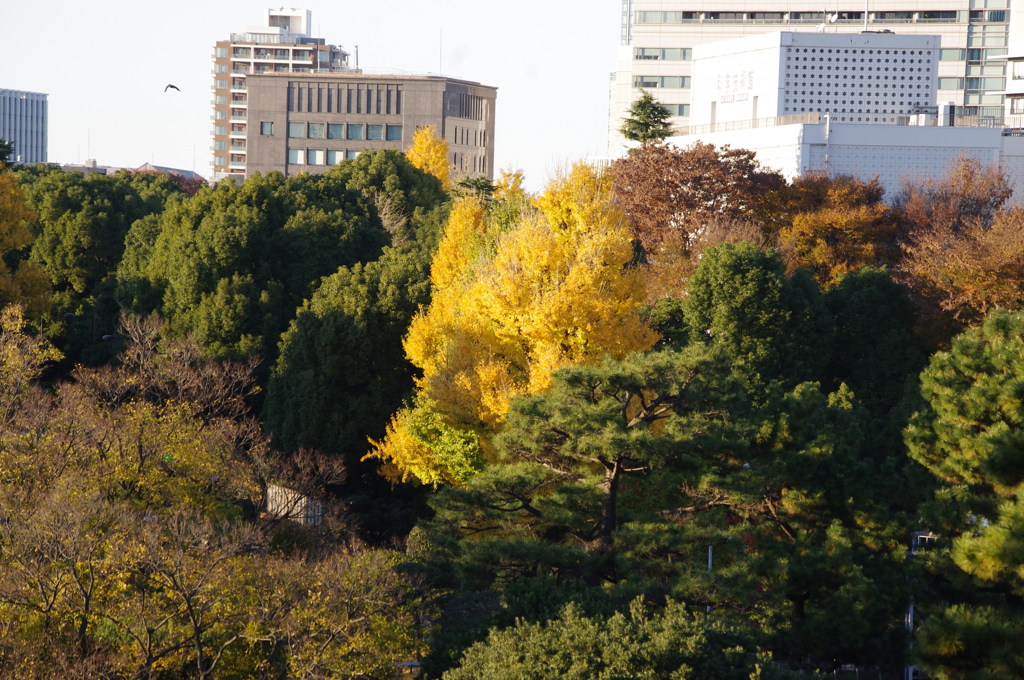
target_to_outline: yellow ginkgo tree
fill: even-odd
[[[439,135],[435,125],[418,127],[414,134],[412,144],[405,153],[408,159],[413,166],[439,179],[445,192],[450,190],[452,185],[451,177],[452,163],[449,157],[449,149],[447,141]]]
[[[490,437],[499,430],[514,398],[549,389],[553,372],[562,366],[596,363],[607,354],[617,358],[650,348],[658,337],[639,317],[636,309],[644,298],[643,281],[630,265],[633,255],[631,236],[623,214],[612,201],[610,175],[586,164],[577,164],[567,175],[554,179],[532,207],[510,223],[494,219],[478,201],[468,198],[457,200],[432,263],[431,278],[434,288],[431,306],[414,318],[404,345],[408,358],[422,371],[415,406],[394,416],[384,441],[375,443],[371,456],[385,461],[387,474],[432,483],[458,483],[483,464]]]

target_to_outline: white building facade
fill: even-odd
[[[935,35],[939,38],[936,72],[936,98],[927,105],[951,101],[969,116],[1001,117],[1004,112],[1008,47],[1010,42],[1011,0],[873,0],[866,11],[863,3],[809,0],[622,0],[622,22],[619,57],[610,88],[609,115],[609,154],[619,156],[625,143],[619,130],[632,102],[638,98],[640,88],[648,89],[659,102],[670,107],[676,127],[692,124],[691,117],[694,49],[700,45],[779,31],[819,34],[856,33],[863,31],[887,31],[908,36]]]
[[[245,32],[231,34],[230,40],[218,41],[214,47],[213,63],[212,140],[212,166],[210,175],[213,181],[229,178],[239,180],[244,179],[247,165],[248,99],[246,76],[252,74],[277,73],[328,73],[349,71],[349,53],[312,35],[312,16],[309,10],[290,8],[266,10],[266,26],[248,26]]]
[[[47,162],[48,129],[48,107],[47,94],[4,89],[0,89],[0,138],[12,142],[14,147],[11,162],[18,164],[30,164]]]
[[[697,142],[755,150],[759,161],[790,179],[813,172],[852,176],[867,180],[877,177],[889,197],[900,191],[904,183],[941,178],[958,158],[971,157],[986,166],[998,165],[1008,176],[1018,201],[1024,196],[1024,138],[1016,128],[1004,128],[1002,117],[959,115],[954,107],[926,105],[935,99],[939,46],[938,36],[867,33],[838,34],[781,32],[705,45],[694,49],[691,124],[668,141],[681,148]]]
[[[691,125],[704,125],[808,113],[828,113],[835,122],[895,123],[909,115],[935,109],[939,37],[865,33],[812,33],[775,32],[699,46],[693,49]]]

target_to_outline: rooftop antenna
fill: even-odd
[[[443,26],[439,31],[439,68],[438,75],[441,75],[443,72],[442,59],[443,61]]]
[[[864,18],[863,29],[864,33],[868,31],[868,18],[869,4],[869,0],[865,0]]]

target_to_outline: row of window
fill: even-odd
[[[1008,54],[1006,48],[973,48],[969,49],[959,48],[941,48],[939,52],[939,61],[983,61]],[[634,60],[688,61],[692,59],[692,48],[639,48],[634,48]],[[844,50],[848,54],[851,50]],[[857,49],[852,51],[857,54]],[[864,49],[859,51],[864,54]],[[923,54],[924,50],[917,53]],[[927,54],[932,54],[929,50]]]
[[[288,122],[288,138],[329,139],[403,141],[403,125],[393,125],[345,123]],[[261,121],[260,126],[260,135],[274,135],[274,121]]]
[[[999,77],[971,77],[967,78],[941,77],[938,80],[938,89],[942,90],[949,89],[954,90],[965,89],[965,85],[967,90],[1001,90],[1005,89],[1005,78]]]
[[[235,58],[251,58],[264,59],[287,60],[297,60],[310,61],[313,56],[313,52],[307,48],[292,50],[288,48],[254,48],[237,46],[230,49],[230,57]],[[229,47],[215,47],[215,58],[227,58],[229,54]],[[329,52],[323,50],[321,58],[323,60],[329,59]]]
[[[637,11],[634,16],[634,24],[675,24],[705,22],[738,23],[819,23],[827,20],[832,23],[862,22],[865,14],[859,11],[826,13],[820,12],[725,12]],[[869,23],[942,23],[975,22],[1006,23],[1006,9],[960,11],[953,10],[931,11],[890,11],[868,12]]]
[[[692,50],[689,48],[638,48],[634,48],[634,60],[641,60],[687,61],[691,60]]]
[[[656,88],[671,88],[686,89],[690,88],[691,77],[687,76],[634,76],[633,81],[633,88],[640,88],[649,89]]]
[[[986,49],[976,48],[969,49],[959,48],[944,48],[940,50],[939,61],[983,61],[1001,56],[1005,56],[1007,53],[1007,48],[990,48]]]
[[[309,149],[289,148],[287,151],[288,164],[295,165],[336,165],[345,160],[355,159],[359,154],[361,150],[343,150]]]

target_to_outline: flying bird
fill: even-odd
[[[173,89],[180,92],[180,89],[176,86],[172,84],[169,84],[165,86],[164,92],[165,92],[169,89]]]

